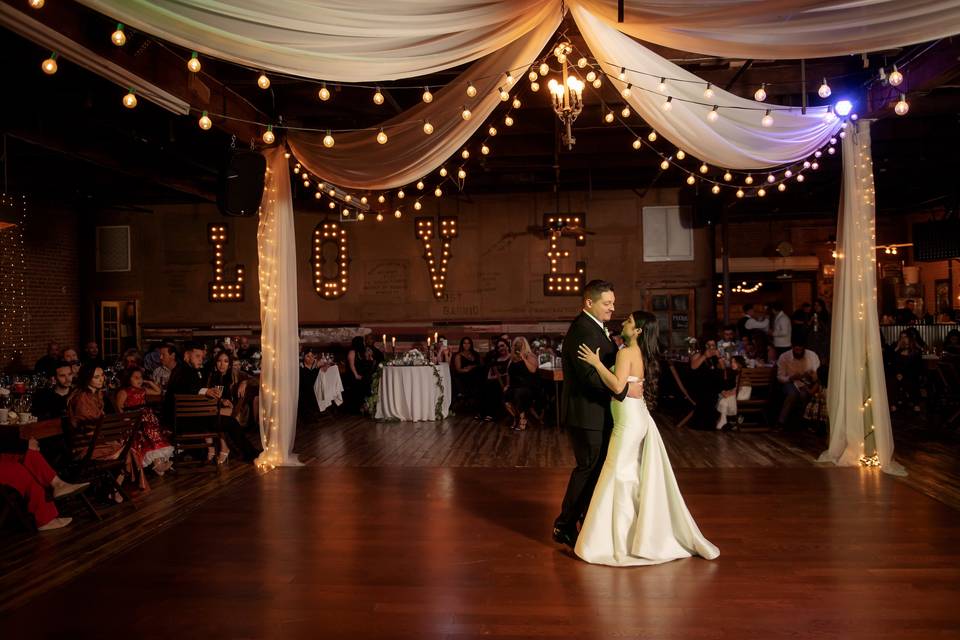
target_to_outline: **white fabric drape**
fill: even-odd
[[[441,388],[437,387],[437,381],[433,366],[383,366],[380,382],[379,397],[375,416],[377,420],[436,421],[436,405],[442,391],[441,416],[448,417],[452,396],[452,389],[450,368],[448,363],[441,363],[436,366],[441,378]]]
[[[205,54],[258,69],[330,81],[352,82],[393,80],[424,75],[464,64],[495,52],[545,23],[560,19],[560,0],[446,0],[442,2],[415,0],[281,0],[79,0],[83,4],[145,32]]]
[[[571,12],[589,48],[620,91],[629,83],[633,85],[627,101],[647,123],[681,149],[712,165],[728,169],[752,170],[782,165],[803,159],[828,142],[842,124],[835,118],[827,119],[825,108],[811,108],[808,113],[773,111],[774,123],[770,128],[760,125],[765,110],[774,106],[742,98],[714,87],[715,97],[709,101],[704,98],[705,82],[621,33],[583,7],[575,4]],[[624,83],[616,79],[622,67],[643,71],[652,75],[643,75],[627,71]],[[690,80],[690,82],[667,82],[666,92],[659,91],[660,77]],[[705,118],[715,104],[720,107],[718,122],[711,123]],[[661,108],[668,97],[673,97],[672,108],[668,113]],[[705,104],[683,103],[679,98]]]
[[[568,5],[583,7],[612,26],[636,38],[681,50],[723,57],[771,59],[827,57],[881,50],[950,36],[960,32],[960,3],[952,0],[858,0],[847,2],[824,0],[784,0],[766,1],[718,0],[626,0],[624,23],[617,23],[617,0],[569,0]]]
[[[320,178],[346,188],[359,189],[389,189],[415,182],[437,168],[458,152],[500,103],[498,88],[511,89],[506,83],[505,71],[510,70],[519,81],[553,35],[561,19],[558,12],[552,18],[540,24],[526,37],[475,63],[436,94],[431,104],[422,103],[381,124],[390,139],[383,146],[376,141],[376,130],[336,134],[334,148],[325,148],[322,142],[325,133],[289,131],[288,143],[293,153],[306,169]],[[474,99],[466,96],[466,89],[472,81],[478,92]],[[427,120],[435,127],[432,135],[425,134],[422,127]],[[460,115],[464,105],[471,110],[472,117],[465,121]]]
[[[869,122],[859,121],[849,128],[843,143],[843,179],[836,245],[837,259],[834,289],[828,393],[828,410],[830,422],[830,445],[819,460],[845,466],[858,466],[861,455],[869,457],[876,453],[884,472],[906,476],[905,469],[892,459],[894,448],[884,374],[876,292],[875,197]]]
[[[317,402],[317,406],[320,411],[324,411],[332,405],[340,406],[343,402],[343,395],[344,389],[339,370],[335,365],[319,371],[313,390]]]
[[[261,205],[257,236],[261,329],[260,427],[263,452],[256,462],[260,466],[295,466],[300,464],[296,455],[292,452],[296,430],[299,383],[298,351],[299,347],[296,246],[291,189],[288,162],[281,148],[272,148],[263,152],[267,159],[266,185]]]

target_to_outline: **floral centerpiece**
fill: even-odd
[[[431,364],[431,363],[427,356],[418,350],[416,349],[412,349],[397,357],[396,357],[385,364],[388,366],[423,366]]]

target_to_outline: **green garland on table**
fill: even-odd
[[[375,418],[379,402],[380,386],[383,373],[384,364],[380,363],[373,375],[371,382],[371,394],[367,401],[367,405],[371,415]],[[443,405],[445,398],[442,375],[440,373],[439,368],[436,364],[428,363],[432,369],[438,391],[438,395],[435,407],[435,420],[440,421],[444,420],[443,413]]]

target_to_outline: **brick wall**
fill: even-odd
[[[25,286],[25,350],[21,361],[30,368],[45,351],[49,341],[58,341],[61,347],[78,346],[80,329],[79,258],[78,245],[78,214],[62,205],[34,203],[29,206],[27,224],[24,230]]]

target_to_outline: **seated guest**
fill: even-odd
[[[121,357],[122,369],[132,368],[143,368],[143,356],[136,348],[130,348],[125,351]]]
[[[147,353],[144,354],[143,363],[144,372],[146,376],[152,379],[152,374],[153,370],[160,366],[160,351],[161,343],[152,343]]]
[[[148,391],[159,394],[161,389],[156,383],[144,379],[143,369],[129,367],[120,374],[120,387],[116,396],[116,407],[119,412],[144,409],[140,430],[132,445],[131,450],[142,470],[151,467],[160,477],[172,467],[173,448],[167,435],[161,427],[154,413],[146,408],[146,395]]]
[[[437,356],[437,362],[450,363],[453,355],[449,347],[448,341],[446,337],[442,335],[438,337]]]
[[[801,401],[801,406],[805,405],[811,394],[811,388],[817,381],[817,371],[821,365],[818,355],[795,342],[789,351],[784,353],[777,359],[777,377],[783,388],[784,399],[777,423],[777,428],[783,428],[786,424],[797,401]]]
[[[779,356],[773,346],[769,343],[769,339],[766,332],[761,330],[752,330],[750,336],[754,347],[753,356],[757,364],[761,364],[776,363]]]
[[[167,387],[172,371],[177,366],[177,351],[175,345],[168,343],[164,343],[158,349],[159,365],[154,368],[151,377],[152,381],[162,389]]]
[[[460,342],[458,351],[452,356],[451,367],[452,379],[455,396],[461,399],[468,410],[476,410],[481,393],[485,376],[480,354],[474,348],[472,339],[468,337],[463,337]],[[478,419],[483,417],[478,415]]]
[[[245,400],[245,393],[247,385],[246,380],[241,380],[234,368],[232,354],[226,351],[220,351],[214,361],[214,369],[209,375],[206,381],[206,386],[218,392],[222,409],[220,420],[221,426],[230,446],[222,448],[219,461],[224,462],[231,449],[236,450],[245,462],[253,462],[256,458],[257,452],[247,437],[236,416]]]
[[[895,411],[902,405],[912,406],[915,412],[921,412],[920,401],[921,378],[924,374],[924,366],[922,358],[922,350],[916,341],[914,336],[915,328],[901,331],[897,344],[893,348],[892,358],[890,362],[892,379],[888,385],[891,403],[890,410]]]
[[[75,382],[78,375],[81,364],[77,351],[74,349],[69,347],[63,350],[63,361],[71,365],[71,370],[73,381]]]
[[[50,342],[48,345],[47,353],[37,361],[34,368],[34,372],[39,375],[43,375],[47,377],[51,377],[55,375],[55,370],[61,360],[60,345],[55,342]]]
[[[943,347],[943,354],[951,356],[960,356],[960,330],[954,329],[949,331],[945,337]]]
[[[716,401],[723,385],[723,371],[725,367],[725,362],[720,356],[716,341],[711,338],[701,338],[701,349],[691,357],[690,365],[692,373],[691,380],[691,394],[695,403],[694,414],[691,420],[691,426],[696,429],[714,429],[717,421]]]
[[[829,369],[827,365],[821,365],[817,372],[817,381],[810,389],[811,397],[806,406],[803,417],[810,424],[810,428],[816,433],[820,435],[825,435],[828,431],[827,389],[827,385],[829,377]]]
[[[86,343],[81,360],[81,364],[90,364],[102,368],[106,365],[101,357],[100,358],[99,346],[96,341],[90,341]]]
[[[895,324],[908,325],[917,324],[918,320],[918,317],[916,313],[916,304],[914,299],[906,299],[904,308],[898,308],[894,314]]]
[[[28,510],[33,516],[38,529],[42,531],[58,529],[69,525],[73,518],[59,517],[53,499],[84,491],[90,483],[73,484],[63,481],[40,454],[37,440],[30,438],[26,453],[22,455],[6,453],[0,455],[0,484],[8,486],[16,491],[26,500]],[[47,494],[47,488],[52,489],[52,499]]]
[[[66,413],[67,399],[72,390],[73,378],[72,365],[62,360],[57,366],[53,378],[53,386],[37,390],[33,396],[31,412],[39,419],[43,420],[63,417]]]
[[[496,339],[494,348],[487,352],[485,362],[486,377],[484,383],[481,401],[481,409],[480,413],[484,421],[492,421],[501,415],[504,404],[503,400],[508,378],[508,370],[511,359],[510,347],[507,342],[501,339]]]
[[[534,410],[534,402],[538,392],[537,379],[535,375],[538,367],[537,357],[533,353],[527,340],[523,337],[519,337],[513,340],[513,347],[507,370],[507,384],[504,389],[505,406],[508,413],[514,418],[510,428],[521,431],[525,430],[527,425],[527,415]]]
[[[741,394],[750,387],[741,387],[741,371],[746,366],[744,357],[738,355],[731,357],[730,366],[723,370],[723,381],[716,408],[720,415],[716,425],[716,430],[721,430],[727,425],[729,417],[737,415],[737,399],[749,399],[748,394]]]
[[[729,358],[735,355],[743,355],[742,347],[740,342],[737,338],[736,329],[733,325],[726,325],[723,329],[720,338],[717,344],[719,350],[725,359],[729,360]]]
[[[238,343],[236,349],[236,358],[240,360],[250,360],[255,353],[259,350],[256,345],[251,344],[250,338],[247,336],[240,336],[238,339]]]

